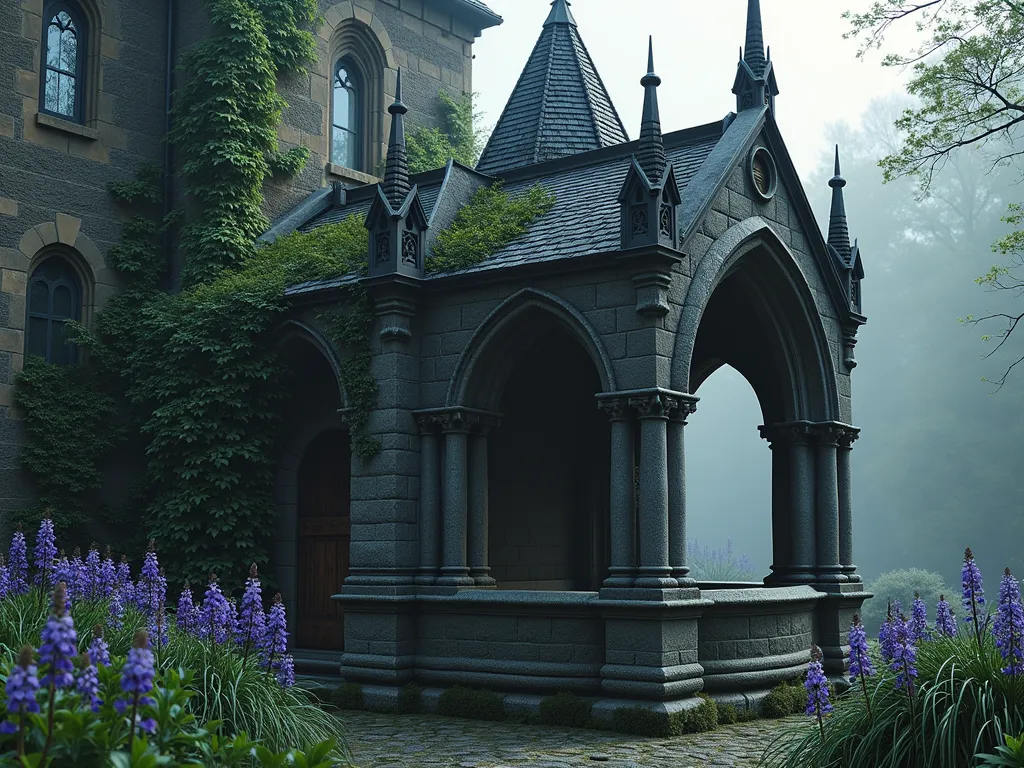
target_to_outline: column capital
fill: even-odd
[[[814,423],[806,421],[794,421],[758,426],[761,437],[771,443],[810,444],[812,437]]]
[[[610,415],[613,420],[627,417],[623,409],[628,407],[636,410],[640,418],[667,418],[671,416],[682,415],[682,419],[694,411],[699,398],[688,394],[660,388],[651,388],[598,394],[599,407]]]
[[[847,450],[852,449],[852,445],[859,437],[861,432],[860,428],[849,425],[840,425],[839,447]]]
[[[414,412],[413,415],[422,433],[428,433],[437,426],[443,433],[463,433],[468,434],[475,431],[485,435],[500,424],[501,414],[476,409],[461,407],[451,408],[428,409]]]

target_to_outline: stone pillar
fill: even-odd
[[[419,532],[420,562],[415,583],[422,585],[429,585],[434,583],[438,573],[440,549],[440,532],[441,528],[440,511],[441,480],[440,473],[440,446],[434,419],[428,416],[418,415],[417,422],[420,429],[421,446],[420,499]]]
[[[482,420],[469,439],[468,507],[469,513],[468,524],[468,551],[470,575],[477,586],[495,586],[496,582],[489,574],[490,570],[488,563],[488,493],[488,435],[494,423]]]
[[[842,572],[849,582],[860,583],[863,579],[857,572],[853,560],[853,502],[851,464],[852,444],[859,436],[859,430],[853,427],[847,427],[841,431],[837,452],[837,476],[839,511],[839,560]]]
[[[639,501],[639,565],[635,587],[661,589],[678,587],[678,582],[671,576],[672,569],[669,563],[669,510],[667,425],[673,399],[656,392],[629,399],[631,404],[637,409],[641,425]]]
[[[828,583],[846,582],[846,578],[842,575],[839,556],[839,503],[837,473],[837,449],[840,433],[840,426],[829,423],[814,425],[815,459],[815,499],[816,581]]]
[[[672,575],[681,586],[695,586],[695,581],[689,577],[687,557],[686,484],[684,431],[687,417],[696,411],[696,397],[691,400],[680,400],[679,406],[671,412],[667,428],[668,503],[669,523],[669,562],[672,569]]]
[[[611,560],[608,576],[602,585],[606,588],[630,588],[635,578],[636,557],[635,462],[633,425],[627,401],[621,398],[600,400],[598,406],[609,415],[611,423],[610,516],[610,539]]]
[[[789,443],[790,517],[790,538],[792,545],[792,569],[786,581],[792,583],[812,583],[815,579],[814,569],[816,560],[814,457],[810,437],[810,423],[795,423],[787,426],[787,439]]]
[[[786,584],[793,570],[793,549],[791,540],[792,506],[790,499],[791,485],[791,473],[790,462],[792,450],[786,430],[767,425],[759,428],[762,438],[768,441],[772,456],[772,538],[773,556],[772,573],[764,579],[766,584]]]
[[[443,514],[443,560],[441,570],[442,575],[437,580],[436,584],[448,586],[467,586],[475,584],[470,576],[467,561],[468,484],[468,438],[471,426],[460,412],[442,415],[441,420],[445,441],[444,499]]]

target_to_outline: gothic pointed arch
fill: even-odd
[[[99,42],[101,38],[102,22],[100,11],[94,0],[48,0],[43,5],[39,54],[39,111],[61,119],[86,125],[95,121],[98,106],[96,97],[99,83]]]
[[[596,330],[579,310],[556,295],[528,287],[508,298],[488,316],[473,335],[458,361],[448,389],[447,405],[496,410],[502,393],[502,386],[521,356],[548,331],[555,330],[563,332],[579,344],[591,359],[598,374],[602,391],[611,392],[616,390],[615,376],[610,358]]]
[[[686,297],[676,339],[672,368],[672,388],[691,393],[724,363],[732,365],[751,383],[761,404],[765,423],[805,420],[819,422],[838,420],[840,413],[836,371],[824,325],[808,281],[791,252],[765,220],[757,216],[735,225],[713,244],[698,265]]]

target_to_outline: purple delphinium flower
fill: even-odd
[[[90,548],[85,559],[84,568],[84,593],[87,598],[93,600],[104,597],[101,585],[101,574],[102,562],[98,550],[94,543]]]
[[[285,654],[287,650],[287,625],[284,607],[280,593],[277,593],[271,609],[267,615],[263,639],[260,647],[264,668],[270,670],[276,669],[275,665]]]
[[[1012,574],[1009,568],[1006,568],[1000,584],[998,610],[993,632],[996,638],[996,645],[1007,665],[1002,671],[1007,675],[1015,676],[1024,674],[1024,608],[1021,603],[1021,597],[1019,584]]]
[[[976,637],[980,648],[982,643],[982,626],[987,623],[987,618],[982,613],[982,608],[985,604],[984,592],[981,573],[976,563],[971,548],[967,547],[965,551],[964,562],[962,568],[962,599],[965,615],[964,622],[973,623]]]
[[[106,555],[100,565],[97,583],[96,585],[99,598],[105,598],[110,597],[116,587],[117,581],[117,574],[110,547],[108,546],[106,550]]]
[[[40,713],[40,707],[36,697],[40,687],[36,666],[33,662],[34,651],[30,645],[24,645],[20,653],[17,664],[11,670],[7,678],[5,689],[7,714],[8,718],[17,717],[17,723],[6,719],[0,726],[0,733],[10,734],[18,732],[23,725],[23,716],[27,713]]]
[[[221,644],[227,641],[234,626],[232,619],[231,606],[220,590],[215,572],[210,574],[210,582],[207,589],[199,612],[197,632],[198,636],[203,639],[209,639],[216,643]]]
[[[815,645],[811,645],[811,660],[808,667],[805,683],[805,689],[808,695],[808,701],[806,709],[806,714],[817,718],[822,737],[824,740],[823,716],[833,711],[833,707],[830,702],[829,696],[828,681],[824,673],[822,665],[822,651]]]
[[[940,595],[940,599],[937,604],[936,609],[936,630],[943,636],[948,637],[952,637],[956,636],[957,630],[956,621],[949,604],[944,595]]]
[[[149,620],[149,629],[151,641],[155,646],[157,654],[167,645],[168,639],[168,622],[165,608],[162,600],[156,610]]]
[[[864,693],[869,719],[871,716],[870,698],[867,689],[866,678],[875,674],[868,647],[866,631],[859,615],[854,615],[849,634],[850,653],[849,658],[850,682],[854,684],[860,679]]]
[[[914,693],[914,680],[917,676],[917,649],[912,636],[910,622],[902,615],[894,620],[893,640],[892,647],[893,652],[890,667],[896,675],[896,685],[898,689],[905,689],[911,698]]]
[[[155,614],[160,604],[166,602],[166,580],[159,566],[155,548],[155,541],[150,540],[140,573],[140,577],[135,589],[135,602],[141,612],[148,616]]]
[[[76,577],[73,567],[64,550],[61,550],[59,556],[53,560],[52,583],[62,582],[66,585],[67,591],[67,597],[73,596],[74,588]]]
[[[77,653],[77,636],[72,618],[66,611],[66,584],[59,582],[54,592],[53,611],[41,632],[40,665],[45,673],[41,681],[43,686],[66,689],[71,687],[74,683],[73,673],[74,667],[73,659]]]
[[[920,642],[929,638],[926,606],[919,593],[915,592],[915,596],[912,606],[911,631],[911,637],[914,642]]]
[[[295,682],[294,660],[291,654],[285,654],[276,665],[275,671],[278,684],[283,688],[287,688],[293,686]]]
[[[126,606],[133,604],[135,600],[134,594],[135,590],[130,568],[126,556],[122,555],[121,559],[116,568],[116,587],[115,592],[120,594],[121,601]]]
[[[890,603],[885,621],[881,626],[878,637],[881,653],[883,660],[887,664],[891,662],[894,656],[895,630],[896,620],[892,604]]]
[[[14,535],[9,550],[8,564],[9,584],[10,594],[15,595],[28,593],[28,572],[27,543],[23,532],[19,530]]]
[[[0,554],[0,600],[6,598],[10,592],[10,583],[9,572],[2,554]]]
[[[119,629],[122,624],[125,611],[125,606],[120,592],[116,591],[111,594],[109,605],[109,610],[108,625],[113,629]]]
[[[58,554],[53,523],[47,515],[41,521],[37,534],[35,547],[33,551],[35,569],[36,569],[35,583],[48,589],[57,582],[54,578],[55,560]]]
[[[110,666],[110,658],[108,646],[103,635],[103,627],[97,623],[93,628],[93,637],[88,650],[90,657],[95,664],[102,666]]]
[[[155,675],[154,658],[149,646],[149,639],[145,630],[139,630],[136,634],[122,671],[121,690],[130,696],[115,701],[115,708],[123,714],[131,708],[130,720],[132,724],[129,734],[128,751],[131,752],[136,726],[147,732],[154,732],[156,725],[152,719],[139,719],[138,710],[140,705],[145,706],[154,704],[153,699],[147,696],[153,689],[153,683]]]
[[[177,606],[176,619],[176,624],[179,630],[188,634],[196,634],[197,630],[198,614],[189,582],[186,581],[183,589],[180,594]]]
[[[89,652],[83,652],[81,658],[82,670],[76,682],[76,689],[80,696],[83,704],[88,704],[93,712],[98,712],[101,701],[99,697],[99,686],[98,669],[92,661]]]
[[[73,556],[68,565],[67,573],[70,580],[66,579],[57,579],[60,580],[65,580],[68,588],[68,595],[76,600],[87,597],[88,582],[88,578],[84,563],[81,556],[81,551],[79,547],[76,547],[73,552]]]
[[[236,634],[236,642],[243,650],[243,663],[247,658],[250,651],[257,647],[264,634],[266,620],[262,605],[261,583],[258,576],[257,565],[252,563],[242,599],[239,619]]]

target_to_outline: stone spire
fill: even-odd
[[[835,155],[835,169],[833,178],[829,180],[829,185],[832,189],[832,200],[830,216],[828,237],[827,241],[841,258],[848,267],[852,251],[843,190],[847,183],[841,175],[839,149],[837,144]]]
[[[551,4],[552,8],[547,19],[544,24],[544,26],[563,23],[576,26],[575,20],[569,8],[571,4],[568,0],[554,0]]]
[[[748,0],[748,6],[745,44],[743,58],[755,76],[762,77],[766,65],[766,60],[760,4],[760,0]]]
[[[643,111],[637,159],[652,185],[658,185],[664,174],[667,162],[662,135],[657,91],[662,79],[654,73],[653,38],[649,40],[649,55],[647,73],[640,81],[645,90]]]
[[[385,175],[382,187],[386,198],[395,210],[402,206],[411,189],[406,148],[404,116],[409,110],[402,100],[402,75],[400,69],[397,76],[395,101],[388,110],[392,117],[391,129],[387,157]]]

